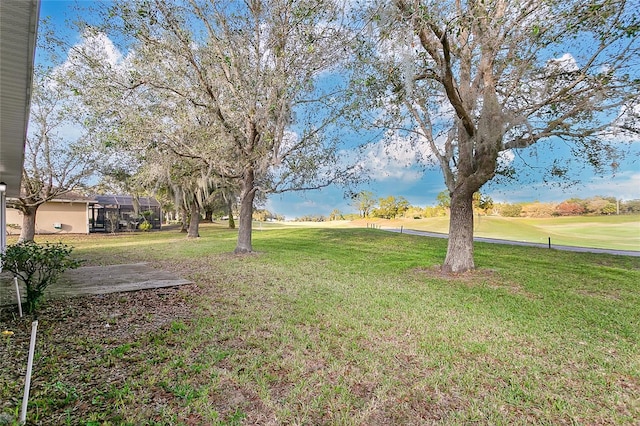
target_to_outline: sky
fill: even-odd
[[[574,170],[573,175],[578,177],[579,183],[568,187],[545,184],[543,176],[535,172],[536,167],[547,163],[555,158],[571,158],[568,150],[556,150],[552,153],[543,146],[513,155],[512,164],[518,169],[526,163],[530,166],[526,178],[508,182],[490,182],[480,191],[491,196],[495,202],[558,202],[572,197],[586,198],[598,195],[611,196],[624,200],[640,199],[640,141],[633,142],[627,156],[620,160],[617,169],[598,176],[587,168],[583,170]],[[436,195],[446,189],[440,169],[436,166],[426,167],[417,163],[415,156],[400,142],[390,147],[375,141],[366,151],[364,160],[370,171],[369,180],[354,189],[370,191],[380,198],[389,196],[404,197],[413,205],[422,207],[436,204]],[[320,190],[271,195],[263,207],[288,219],[304,216],[328,216],[335,208],[345,214],[358,212],[346,196],[344,188],[328,187]],[[42,0],[40,16],[49,18],[55,29],[79,40],[79,36],[67,26],[66,20],[73,16],[72,8],[75,1]],[[44,56],[36,54],[36,62],[45,60]]]

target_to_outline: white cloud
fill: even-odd
[[[502,168],[509,165],[514,161],[515,155],[512,150],[506,150],[508,151],[503,151],[499,153],[498,158],[498,168]]]
[[[103,66],[107,66],[113,69],[121,68],[124,61],[124,57],[120,51],[106,34],[98,32],[86,31],[81,37],[80,42],[73,46],[69,51],[67,61],[59,67],[59,72],[63,74],[73,69],[77,69],[78,63],[86,63],[89,59],[93,61],[99,61]]]
[[[422,138],[415,140],[411,138],[400,136],[396,134],[392,134],[386,138],[369,146],[366,151],[360,166],[375,180],[381,181],[393,179],[398,179],[404,182],[413,182],[417,181],[422,177],[424,173],[422,169],[417,169],[423,162],[423,153],[430,152],[427,142]]]
[[[287,155],[300,141],[298,133],[290,130],[284,130],[282,140],[279,147],[277,154],[276,162],[279,164],[282,157]]]
[[[86,44],[88,48],[95,49],[96,52],[100,52],[104,58],[110,65],[114,66],[122,62],[123,57],[121,52],[116,47],[110,39],[104,33],[99,33],[91,37],[86,40]]]
[[[603,132],[603,138],[610,141],[625,142],[640,142],[640,134],[629,129],[633,128],[640,129],[640,99],[638,99],[635,104],[621,107],[619,114],[607,131]]]
[[[399,180],[405,183],[411,183],[420,180],[424,175],[424,167],[437,167],[438,161],[428,142],[424,137],[412,136],[401,136],[396,133],[390,132],[381,140],[368,146],[364,154],[364,158],[359,165],[375,181]],[[513,162],[515,156],[512,150],[500,152],[498,160],[498,168],[505,168]],[[442,150],[446,139],[446,135],[441,135],[436,141],[437,149]]]
[[[566,72],[571,72],[578,71],[579,69],[577,62],[573,56],[569,53],[565,53],[564,55],[558,58],[551,59],[547,62],[547,66],[555,71],[560,70]]]
[[[589,196],[600,195],[614,196],[619,199],[629,200],[630,199],[640,199],[640,172],[630,171],[619,174],[612,178],[604,178],[592,177],[589,181],[584,184],[585,191]]]

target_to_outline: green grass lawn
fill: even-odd
[[[89,265],[145,261],[191,278],[197,285],[177,291],[170,302],[182,304],[191,315],[173,319],[151,330],[127,324],[128,335],[123,334],[125,321],[151,321],[164,311],[144,311],[143,295],[133,294],[95,300],[94,310],[78,300],[52,305],[39,316],[42,325],[31,404],[37,424],[298,424],[379,425],[402,424],[637,424],[640,414],[640,259],[478,243],[475,247],[477,272],[443,277],[437,268],[445,256],[446,240],[389,233],[371,229],[264,228],[254,234],[255,255],[233,256],[236,232],[207,224],[196,242],[172,231],[66,238]],[[19,374],[3,374],[0,400],[15,396],[22,385]],[[4,318],[0,328],[27,329],[26,322]],[[1,407],[11,415],[19,400]],[[86,325],[66,332],[70,320]],[[80,365],[85,375],[68,377]],[[102,314],[101,304],[114,303]],[[12,349],[7,338],[3,347]]]
[[[606,216],[553,217],[549,218],[508,218],[497,216],[475,216],[475,236],[546,244],[551,237],[552,244],[573,246],[640,251],[640,216],[636,215]],[[376,220],[375,222],[384,227],[403,227],[410,229],[444,233],[448,233],[449,217],[438,217],[418,220],[406,219],[392,221]]]

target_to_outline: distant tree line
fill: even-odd
[[[543,202],[520,203],[514,204],[497,204],[495,209],[499,215],[506,217],[541,217],[564,216],[597,215],[630,214],[640,214],[640,199],[628,200],[618,200],[614,197],[598,196],[584,199],[576,198],[570,198],[559,203]]]
[[[421,207],[411,205],[405,197],[399,197],[391,196],[376,198],[372,192],[368,191],[362,191],[352,196],[352,204],[358,210],[360,218],[375,218],[394,219],[399,217],[418,219],[436,217],[447,216],[449,212],[451,201],[450,196],[447,191],[442,191],[436,196],[437,205]],[[476,192],[473,196],[473,207],[476,212],[480,214],[488,214],[493,208],[494,204],[493,200],[489,196]]]
[[[540,217],[625,214],[640,214],[640,199],[628,200],[618,200],[614,197],[598,196],[584,199],[572,198],[559,202],[541,202],[537,201],[518,203],[495,203],[491,197],[480,192],[476,192],[473,197],[473,208],[475,213],[479,215],[495,215],[505,217]],[[391,196],[377,198],[371,191],[362,191],[352,196],[352,204],[359,213],[345,214],[335,208],[328,216],[320,215],[305,215],[294,219],[295,221],[318,222],[341,220],[353,220],[361,218],[379,218],[386,219],[407,218],[418,219],[448,216],[450,205],[450,197],[446,190],[437,195],[435,205],[422,207],[411,205],[406,198]]]

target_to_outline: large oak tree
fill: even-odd
[[[332,0],[260,0],[220,2],[202,1],[127,0],[115,2],[105,19],[108,24],[103,30],[120,40],[127,51],[126,80],[116,86],[127,86],[130,93],[153,92],[164,105],[173,104],[176,111],[194,110],[194,121],[201,124],[201,131],[190,128],[196,139],[183,139],[185,145],[176,154],[205,160],[209,170],[220,178],[238,182],[240,189],[240,219],[236,253],[252,252],[252,212],[256,194],[318,188],[346,177],[337,166],[337,139],[326,137],[341,116],[334,91],[336,84],[316,84],[323,74],[334,69],[344,57],[350,33],[343,26],[343,11]],[[172,114],[167,114],[160,124],[176,121]],[[114,120],[119,127],[120,118]]]
[[[359,101],[376,111],[385,110],[386,114],[374,118],[377,124],[393,129],[395,136],[411,138],[424,157],[433,159],[441,168],[451,199],[451,210],[448,248],[443,270],[455,273],[473,269],[473,195],[498,173],[519,174],[500,159],[505,152],[530,148],[540,142],[568,145],[575,157],[601,171],[611,165],[615,167],[621,140],[638,131],[640,76],[638,69],[640,22],[636,2],[620,0],[446,0],[438,2],[415,0],[375,1],[367,11],[370,31],[360,45],[360,60],[355,66],[354,91],[362,96]],[[560,162],[554,162],[548,171],[557,178],[567,172]]]
[[[76,96],[63,85],[64,73],[59,69],[51,69],[37,68],[33,82],[29,127],[25,148],[25,156],[22,173],[21,192],[19,197],[8,201],[9,206],[22,212],[23,219],[19,241],[33,241],[36,231],[36,218],[39,207],[52,200],[64,198],[70,192],[86,186],[97,170],[100,153],[89,129],[83,126],[83,111],[76,106]]]

